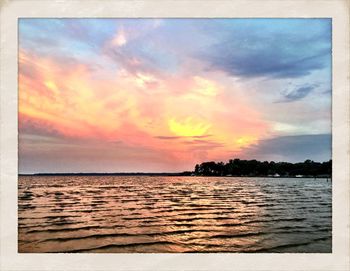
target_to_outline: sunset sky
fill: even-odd
[[[331,20],[327,19],[19,19],[19,173],[52,172],[175,172],[193,169],[196,163],[207,161],[226,161],[233,158],[297,162],[306,160],[325,161],[331,159]]]

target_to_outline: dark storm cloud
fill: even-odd
[[[291,91],[290,91],[282,96],[285,96],[279,101],[277,101],[277,103],[290,102],[296,101],[301,99],[305,97],[313,91],[317,86],[318,85],[303,85],[305,86],[297,87]]]
[[[249,23],[237,21],[230,33],[226,36],[225,41],[214,45],[210,53],[203,54],[203,58],[209,62],[212,68],[220,69],[233,76],[250,77],[293,78],[309,75],[312,71],[322,69],[330,66],[331,52],[330,20],[322,20],[308,21],[300,19],[286,21],[276,20],[277,24],[273,25],[271,21],[259,20]]]
[[[253,158],[261,160],[273,160],[280,161],[284,160],[293,162],[302,161],[309,159],[317,161],[325,161],[331,159],[331,134],[320,134],[316,135],[307,135],[285,136],[259,141],[256,145],[248,147],[244,151],[246,158]]]

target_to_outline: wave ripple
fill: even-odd
[[[19,176],[18,212],[19,252],[26,253],[51,252],[126,253],[196,253],[203,252],[276,253],[291,252],[330,253],[332,249],[331,183],[323,179],[309,179],[205,177],[90,176]]]

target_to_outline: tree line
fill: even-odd
[[[204,162],[195,166],[194,174],[198,176],[265,176],[298,177],[330,177],[332,172],[332,160],[325,162],[315,162],[311,160],[307,160],[297,163],[265,161],[250,160],[231,159],[227,163],[221,162]]]

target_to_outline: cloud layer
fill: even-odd
[[[285,161],[300,162],[309,159],[316,161],[325,161],[331,157],[331,134],[318,134],[316,135],[307,135],[285,136],[261,140],[255,145],[247,147],[244,152],[245,157],[249,158],[255,157],[255,159],[266,160]]]

